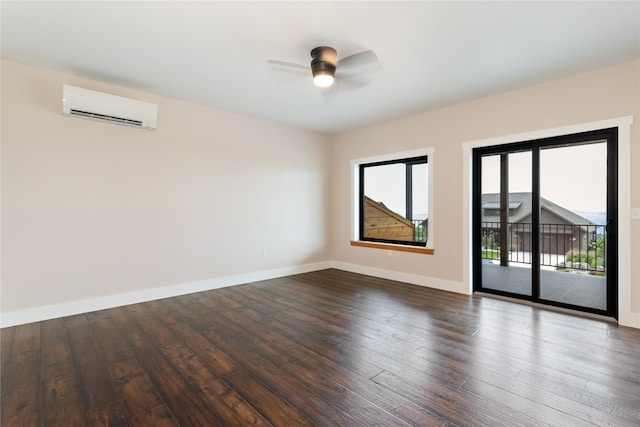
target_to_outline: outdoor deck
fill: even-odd
[[[552,270],[541,269],[541,299],[549,300],[579,306],[603,310],[606,310],[606,278],[585,273],[576,273],[560,272]],[[482,265],[482,281],[485,288],[525,295],[531,295],[530,285],[531,281],[531,264],[511,263],[507,268],[490,261],[484,261]]]

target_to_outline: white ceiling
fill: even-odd
[[[640,2],[480,2],[328,2],[324,1],[306,2],[184,2],[15,2],[1,1],[1,52],[3,58],[68,72],[108,82],[325,133],[334,134],[378,122],[449,105],[640,57]],[[371,80],[366,86],[350,90],[344,79],[336,92],[326,96],[313,86],[310,74],[279,71],[266,63],[270,59],[309,65],[309,51],[320,44],[335,47],[340,58],[371,48],[378,56],[379,68],[365,67],[361,76]]]

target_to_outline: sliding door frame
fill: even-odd
[[[618,318],[618,153],[618,127],[610,128],[503,144],[491,146],[477,147],[472,150],[471,215],[472,219],[471,223],[472,275],[473,291],[479,291],[527,300],[534,302]],[[540,219],[540,154],[542,149],[588,144],[597,141],[607,141],[607,220],[605,229],[607,269],[606,278],[606,308],[602,310],[589,307],[577,306],[557,301],[540,299]],[[507,180],[507,154],[530,150],[532,157],[532,190],[531,287],[531,295],[514,294],[509,292],[482,287],[481,212],[482,157],[489,155],[501,155],[501,211],[507,205],[503,202],[508,193]],[[506,216],[501,215],[502,228],[505,228]]]

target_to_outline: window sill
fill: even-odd
[[[355,246],[390,250],[408,252],[424,254],[433,255],[434,253],[434,249],[422,247],[406,245],[402,245],[383,243],[364,241],[351,241],[351,246]]]

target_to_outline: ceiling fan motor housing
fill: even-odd
[[[312,73],[314,77],[320,74],[328,74],[334,77],[337,63],[337,54],[336,50],[330,47],[322,46],[314,48],[311,52],[312,59],[311,64]]]

